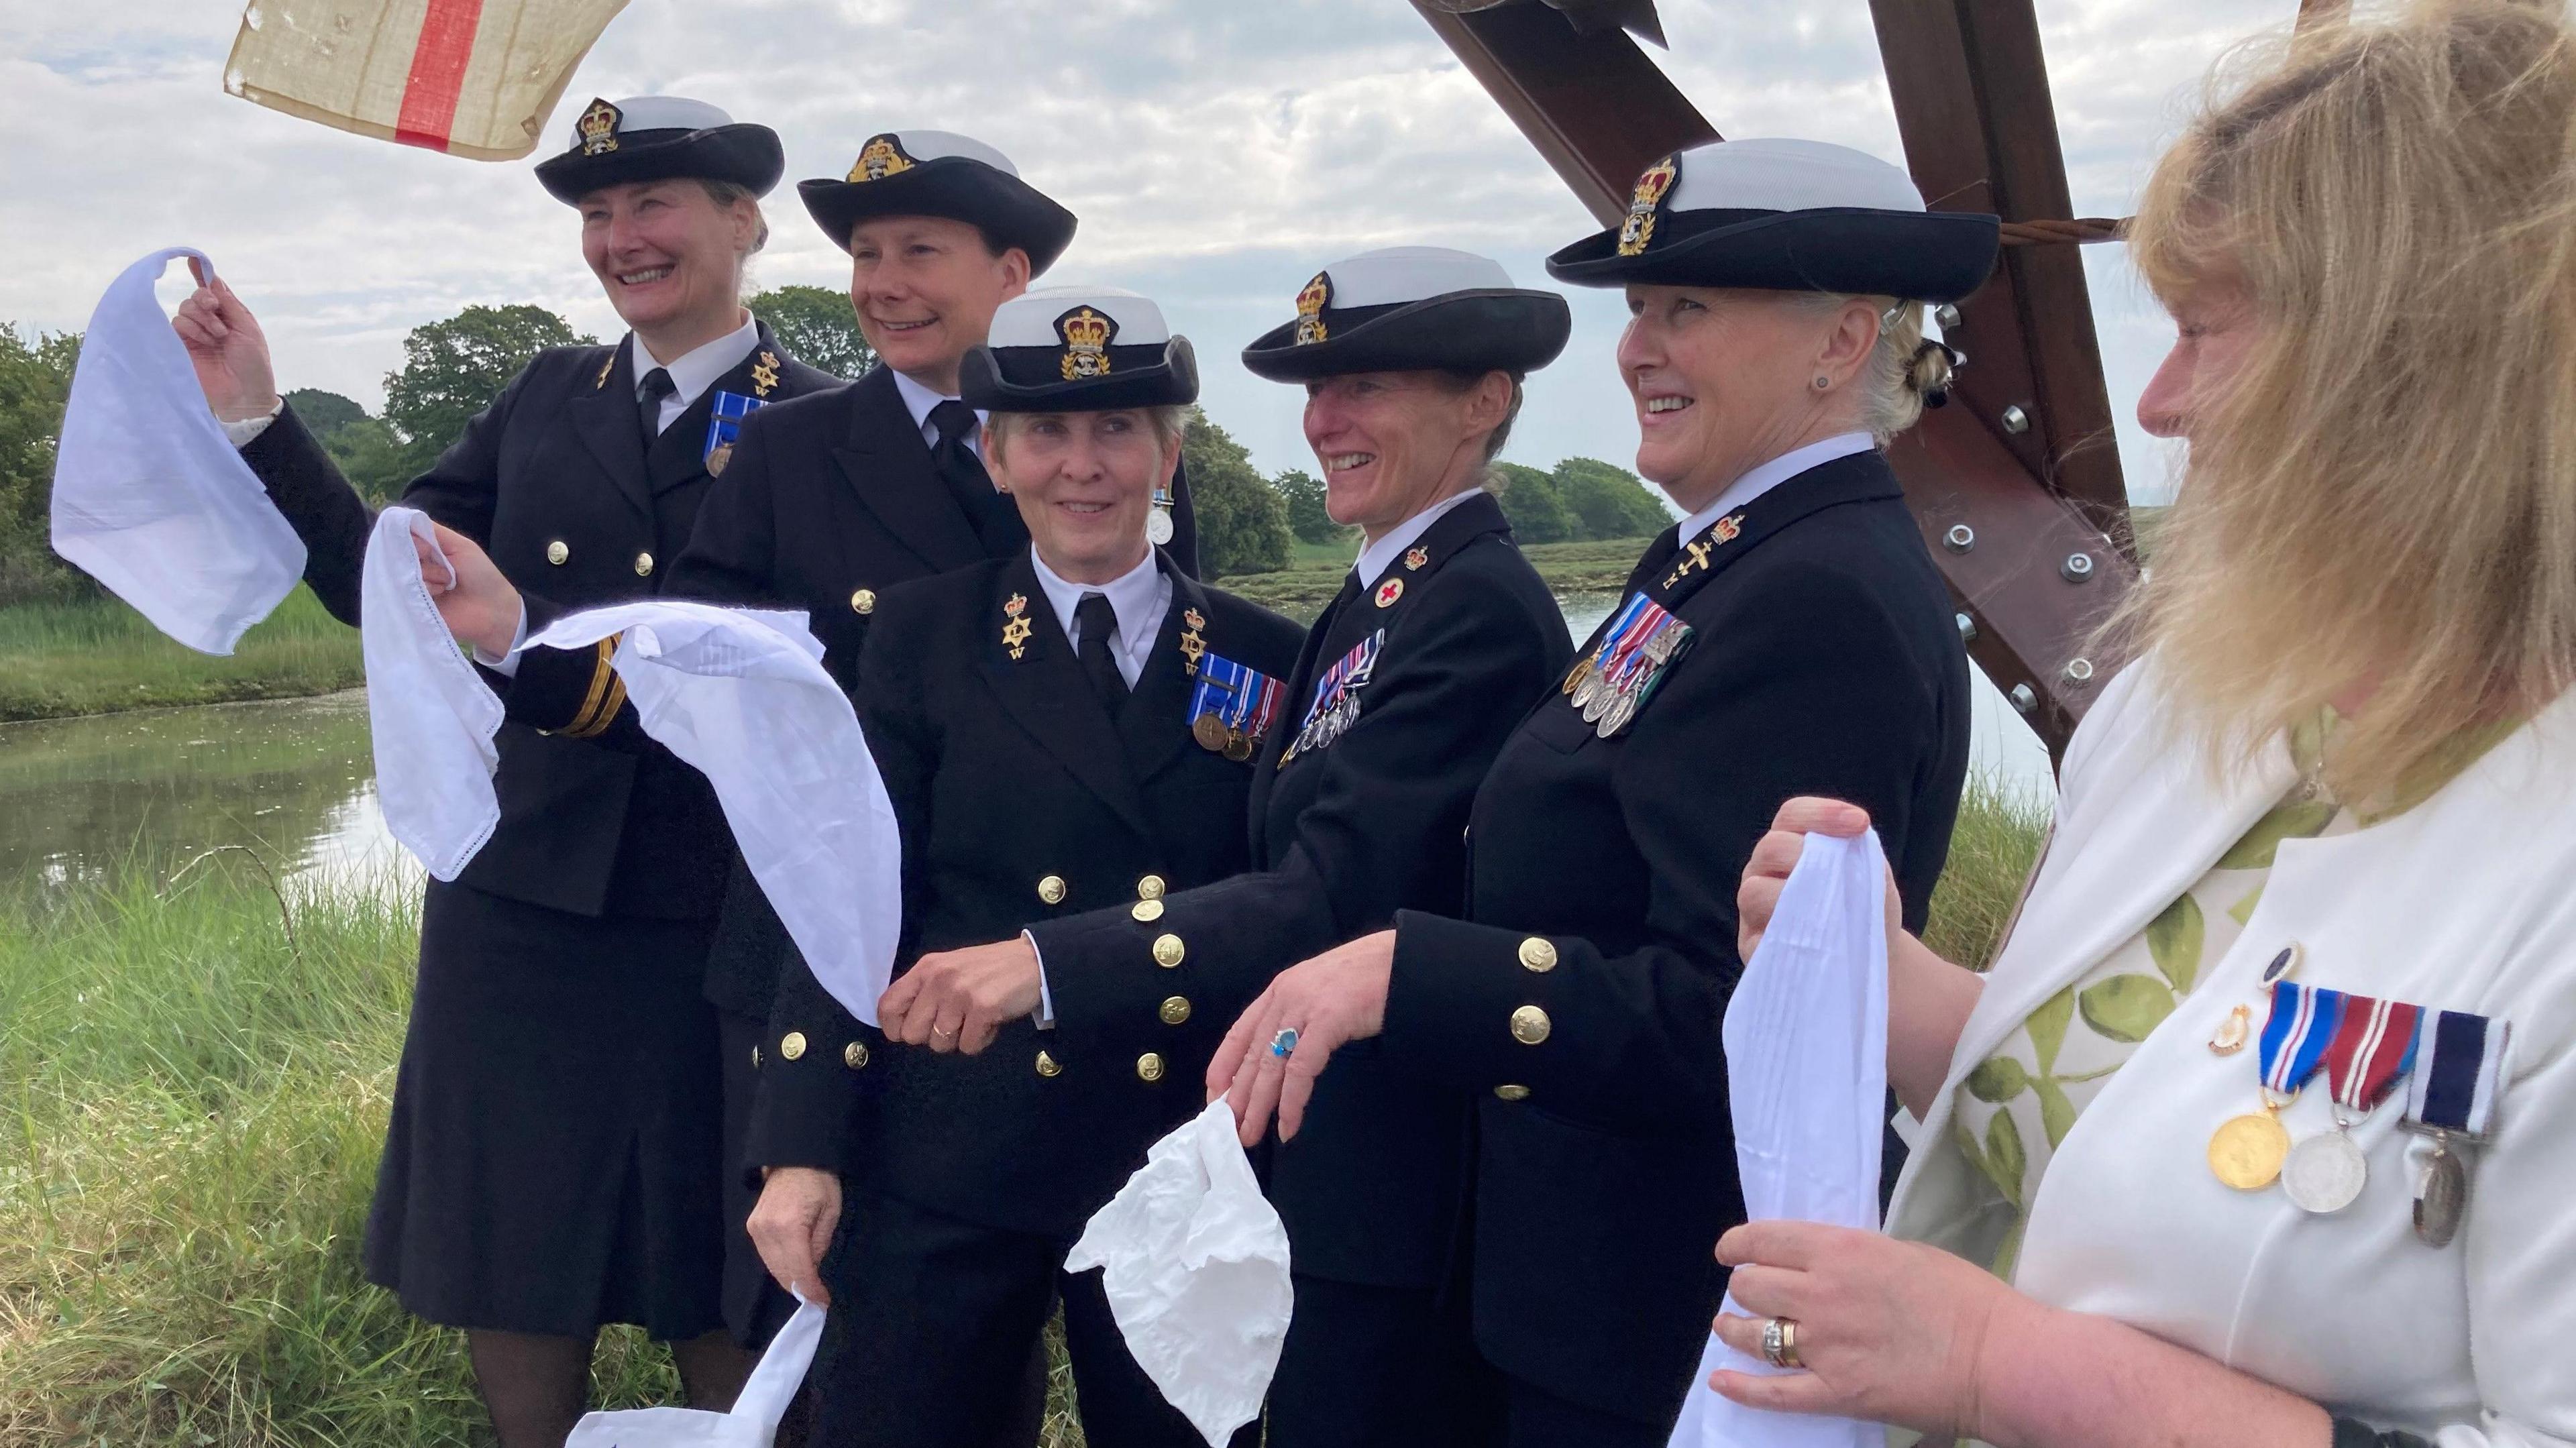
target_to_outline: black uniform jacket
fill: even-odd
[[[1167,891],[1194,888],[1245,869],[1247,788],[1255,765],[1201,749],[1187,727],[1197,647],[1276,675],[1292,667],[1299,639],[1293,622],[1192,580],[1165,554],[1174,595],[1153,651],[1123,707],[1104,704],[1082,672],[1024,553],[888,591],[860,665],[858,712],[904,833],[905,916],[899,970],[923,953],[1008,939],[1033,920],[1117,903],[1153,916]],[[893,1045],[858,1024],[792,959],[782,977],[756,1103],[749,1163],[837,1169],[884,1193],[985,1227],[1069,1237],[1118,1189],[1160,1134],[1201,1109],[1204,1065],[1233,1019],[1199,1004],[1208,959],[1120,959],[1113,968],[1136,979],[1139,1025],[1114,1052],[1020,1020],[975,1057]],[[1049,964],[1051,989],[1073,988],[1064,967]]]
[[[1033,927],[1049,969],[1060,1036],[1083,1052],[1131,1050],[1154,1006],[1153,947],[1166,934],[1184,942],[1197,971],[1195,1007],[1231,1023],[1278,971],[1349,938],[1388,926],[1399,908],[1458,914],[1464,909],[1464,829],[1477,785],[1526,707],[1564,674],[1570,649],[1562,616],[1547,587],[1515,546],[1497,501],[1478,495],[1438,518],[1380,580],[1352,580],[1311,629],[1288,685],[1287,704],[1257,763],[1252,794],[1252,873],[1169,898],[1163,919],[1144,924],[1113,908]],[[1397,1068],[1372,1041],[1345,1049],[1318,1083],[1304,1131],[1274,1154],[1269,1191],[1289,1228],[1298,1272],[1373,1285],[1422,1287],[1438,1280],[1460,1198],[1472,1096]],[[1386,635],[1354,724],[1330,745],[1284,758],[1324,671],[1381,629]]]
[[[1026,550],[1028,537],[1007,505],[998,510],[1007,530],[990,546],[934,466],[932,456],[888,369],[880,366],[856,382],[759,410],[745,421],[720,486],[712,491],[671,574],[672,595],[719,603],[805,610],[825,650],[825,666],[847,689],[856,687],[858,661],[882,594],[896,585]],[[755,1018],[768,1014],[786,941],[783,927],[737,856],[709,968],[707,993],[720,1007]],[[1174,544],[1165,552],[1195,574],[1195,527],[1184,479],[1175,478]]]
[[[708,421],[717,390],[774,402],[836,386],[837,378],[794,361],[763,323],[754,350],[646,446],[628,343],[550,349],[538,355],[405,492],[401,501],[477,542],[525,598],[532,632],[563,613],[664,594],[713,481],[706,468]],[[714,913],[725,879],[729,834],[704,778],[640,735],[629,711],[617,727],[596,705],[618,693],[604,650],[525,652],[515,678],[484,671],[508,711],[497,738],[500,824],[458,882],[492,894],[578,914],[700,919]],[[336,618],[359,623],[361,569],[373,517],[290,406],[242,452],[309,551],[306,579]]]
[[[1736,893],[1743,865],[1784,799],[1823,794],[1867,807],[1896,872],[1908,928],[1921,928],[1954,821],[1970,748],[1970,680],[1945,589],[1884,459],[1869,451],[1801,473],[1676,548],[1673,533],[1658,539],[1631,580],[1695,632],[1625,731],[1603,740],[1561,691],[1551,691],[1508,741],[1474,802],[1467,920],[1401,914],[1382,1048],[1416,1070],[1480,1093],[1472,1293],[1479,1346],[1495,1364],[1563,1399],[1665,1424],[1681,1402],[1724,1288],[1713,1244],[1741,1216],[1719,1028],[1738,977]]]

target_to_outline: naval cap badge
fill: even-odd
[[[1327,327],[1320,314],[1331,302],[1333,289],[1329,274],[1319,272],[1297,296],[1296,305],[1299,316],[1294,336],[1294,345],[1310,345],[1327,340]]]
[[[1118,329],[1115,320],[1087,306],[1079,306],[1056,318],[1055,328],[1064,345],[1060,361],[1061,376],[1068,381],[1108,376],[1112,369],[1108,348]]]
[[[882,133],[868,139],[845,180],[849,182],[860,183],[883,179],[913,169],[917,163],[905,153],[896,137],[890,133]]]
[[[617,131],[623,115],[618,107],[603,98],[595,98],[578,118],[576,123],[581,155],[592,156],[618,150]]]
[[[1679,158],[1673,155],[1660,160],[1641,174],[1632,193],[1632,202],[1620,231],[1617,254],[1624,258],[1641,254],[1652,239],[1661,205],[1679,177]]]

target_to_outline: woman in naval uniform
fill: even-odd
[[[1969,679],[1944,588],[1880,450],[1947,377],[1947,353],[1921,337],[1922,304],[1966,296],[1993,266],[1995,218],[1928,212],[1903,172],[1846,148],[1789,140],[1699,146],[1648,169],[1624,224],[1557,253],[1550,273],[1573,284],[1625,286],[1632,318],[1618,353],[1643,432],[1637,467],[1690,513],[1639,561],[1619,608],[1514,732],[1476,795],[1467,903],[1456,917],[1422,911],[1284,972],[1232,1029],[1218,1067],[1250,1132],[1277,1114],[1281,1136],[1300,1141],[1307,1094],[1357,1039],[1424,1077],[1478,1093],[1470,1280],[1478,1348],[1504,1378],[1509,1444],[1661,1445],[1671,1429],[1724,1285],[1708,1244],[1740,1217],[1719,1033],[1736,957],[1735,879],[1784,798],[1819,793],[1864,802],[1881,830],[1911,925],[1920,925],[1945,854],[1968,758]]]
[[[1326,479],[1328,512],[1365,539],[1340,593],[1311,627],[1252,778],[1253,873],[1164,897],[1158,917],[1054,903],[1021,939],[925,960],[916,972],[1046,968],[1061,1040],[1086,1054],[1127,1054],[1156,1032],[1157,1005],[1184,969],[1196,1013],[1229,1022],[1284,966],[1388,923],[1398,909],[1461,910],[1467,812],[1476,786],[1521,712],[1565,671],[1569,640],[1550,592],[1516,547],[1486,480],[1519,406],[1523,378],[1558,355],[1571,328],[1568,307],[1556,293],[1515,289],[1500,264],[1464,252],[1410,246],[1333,262],[1297,298],[1297,314],[1245,349],[1251,371],[1305,388],[1305,431]],[[1461,1440],[1490,1408],[1457,1295],[1439,1290],[1453,1250],[1471,1096],[1361,1052],[1321,1090],[1312,1110],[1321,1126],[1275,1154],[1268,1187],[1292,1238],[1297,1307],[1269,1402],[1272,1445],[1432,1445]]]
[[[558,1445],[584,1409],[593,1336],[603,1323],[634,1322],[670,1343],[692,1403],[727,1405],[749,1364],[724,1335],[718,1295],[723,1238],[716,1023],[699,990],[725,871],[725,825],[704,779],[619,721],[607,650],[513,656],[527,619],[660,593],[722,459],[725,415],[829,387],[836,379],[799,363],[739,303],[745,260],[767,237],[758,201],[783,170],[777,136],[694,100],[648,97],[586,107],[568,149],[535,168],[548,191],[581,213],[583,256],[632,332],[617,345],[550,349],[533,360],[402,497],[440,523],[468,579],[441,606],[508,710],[497,741],[500,825],[458,881],[426,886],[419,979],[364,1254],[366,1274],[427,1320],[466,1329],[477,1380],[505,1448]],[[175,320],[209,399],[309,551],[307,580],[337,617],[355,624],[370,513],[276,389],[257,321],[220,281],[190,297]]]
[[[1054,289],[1011,300],[995,314],[992,343],[964,359],[962,396],[990,414],[983,447],[1033,539],[1024,551],[885,592],[858,669],[857,707],[903,831],[906,908],[898,978],[880,1006],[884,1035],[874,1043],[800,962],[787,968],[774,1018],[777,1064],[763,1072],[750,1161],[770,1170],[754,1234],[781,1280],[815,1290],[815,1257],[840,1219],[829,1285],[833,1327],[817,1370],[817,1440],[838,1445],[978,1445],[1034,1436],[1029,1368],[1059,1297],[1087,1435],[1103,1445],[1192,1444],[1197,1434],[1129,1358],[1095,1276],[1061,1272],[1069,1245],[1160,1136],[1204,1105],[1195,1083],[1227,1017],[1197,1012],[1193,972],[1157,969],[1152,1034],[1112,1051],[1055,1032],[1038,972],[964,974],[912,965],[923,954],[1007,936],[1052,908],[1125,902],[1150,915],[1168,890],[1196,887],[1245,868],[1250,752],[1201,749],[1204,716],[1258,729],[1226,700],[1260,697],[1295,664],[1299,633],[1288,620],[1196,582],[1148,538],[1154,494],[1171,479],[1197,378],[1192,352],[1149,299],[1110,290]],[[829,1214],[771,1213],[771,1197],[832,1201]]]

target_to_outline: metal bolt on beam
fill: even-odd
[[[1934,319],[1945,332],[1960,326],[1962,318],[1959,310],[1955,304],[1942,304],[1934,311]]]
[[[2079,551],[2068,555],[2061,566],[2061,575],[2067,582],[2079,584],[2089,581],[2094,575],[2096,566],[2091,553]]]
[[[2031,424],[2030,416],[2022,406],[2015,404],[2004,408],[2001,414],[2001,422],[2006,432],[2015,435],[2022,435],[2029,431]]]
[[[2037,696],[2029,683],[2017,683],[2011,690],[2008,696],[2012,705],[2019,714],[2028,715],[2034,712],[2037,707]]]
[[[2078,685],[2089,683],[2094,675],[2094,667],[2088,659],[2079,657],[2070,661],[2063,670],[2062,677],[2068,683]]]
[[[1955,553],[1966,553],[1973,549],[1976,539],[1975,530],[1964,522],[1950,527],[1943,536],[1944,546]]]
[[[1964,611],[1954,615],[1955,624],[1963,644],[1974,642],[1978,636],[1978,630],[1974,619]]]

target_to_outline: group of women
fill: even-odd
[[[1954,353],[1924,335],[1924,307],[1973,292],[1995,263],[1996,219],[1930,211],[1900,170],[1848,149],[1792,140],[1710,143],[1649,167],[1622,223],[1550,258],[1558,281],[1623,289],[1640,469],[1687,515],[1648,547],[1604,625],[1577,649],[1486,483],[1532,374],[1566,345],[1568,306],[1467,252],[1399,247],[1324,265],[1243,364],[1299,387],[1331,514],[1363,539],[1341,591],[1307,630],[1196,579],[1180,444],[1197,358],[1152,299],[1104,287],[1028,288],[1071,238],[1074,218],[968,137],[891,131],[801,195],[853,264],[852,303],[882,365],[851,384],[802,369],[738,303],[778,143],[693,101],[594,102],[540,179],[583,215],[584,251],[631,337],[542,355],[405,496],[445,529],[440,611],[505,702],[498,832],[464,877],[427,887],[420,978],[365,1263],[417,1313],[461,1328],[506,1448],[559,1443],[582,1407],[591,1334],[630,1321],[671,1342],[692,1402],[721,1407],[795,1290],[832,1308],[802,1442],[1030,1444],[1045,1400],[1044,1324],[1059,1307],[1087,1437],[1102,1446],[1197,1441],[1127,1353],[1095,1279],[1062,1271],[1068,1245],[1162,1133],[1226,1094],[1290,1235],[1297,1305],[1256,1443],[1662,1445],[1690,1391],[1999,1444],[2576,1442],[2576,1247],[2557,1205],[2576,1177],[2576,927],[2564,693],[2576,655],[2576,36],[2554,2],[2428,0],[2394,20],[2326,22],[2249,62],[2157,167],[2131,242],[2182,334],[2140,415],[2190,446],[2180,502],[2122,634],[2133,654],[2068,750],[2055,838],[1991,974],[1942,963],[1919,943],[1967,769],[1968,674],[1946,594],[1881,450],[1944,393]],[[857,710],[903,831],[900,974],[865,1028],[806,971],[729,844],[706,785],[641,734],[606,659],[521,646],[552,615],[649,593],[804,609]],[[1915,1145],[1883,1236],[1741,1218],[1718,1026],[1806,834],[1868,824],[1889,859],[1890,1071]],[[366,514],[275,390],[250,312],[213,282],[177,317],[213,406],[308,546],[316,591],[351,620]],[[1693,1381],[1711,1322],[1776,1372]]]

